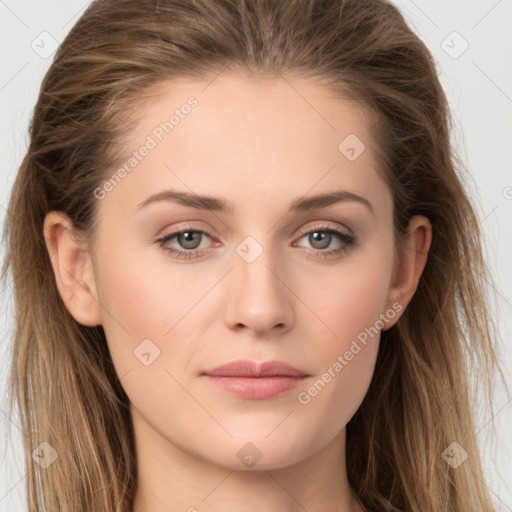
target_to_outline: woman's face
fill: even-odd
[[[378,349],[380,330],[393,326],[405,305],[395,287],[391,194],[379,173],[369,132],[369,120],[354,103],[334,97],[318,84],[307,80],[257,80],[225,73],[209,83],[183,79],[169,84],[164,94],[147,107],[140,122],[125,143],[125,161],[111,173],[116,177],[95,192],[99,205],[99,221],[93,261],[94,293],[116,370],[130,401],[137,436],[151,436],[162,452],[187,453],[227,468],[282,468],[310,457],[340,440],[346,425],[362,402],[371,381]],[[258,364],[270,361],[286,363],[298,371],[291,376],[278,365],[263,365],[269,374],[258,374]],[[247,368],[211,371],[219,366],[241,361],[253,362],[254,375]]]

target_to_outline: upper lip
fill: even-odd
[[[275,360],[259,363],[247,360],[236,360],[203,372],[204,375],[215,376],[238,377],[262,377],[279,376],[302,377],[308,376],[308,374],[286,363]]]

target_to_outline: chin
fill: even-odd
[[[229,470],[242,471],[276,470],[286,468],[302,461],[309,457],[315,450],[314,445],[306,448],[300,439],[278,436],[271,440],[262,435],[257,438],[247,436],[229,441],[229,446],[218,447],[215,453],[207,454],[203,452],[203,458],[211,463]]]

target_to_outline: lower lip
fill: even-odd
[[[247,399],[263,400],[279,396],[297,387],[304,379],[304,377],[274,376],[272,377],[239,377],[217,376],[212,376],[206,375],[211,383],[231,393]]]

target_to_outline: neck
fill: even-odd
[[[344,512],[363,512],[352,493],[348,482],[345,463],[345,429],[321,450],[304,460],[287,467],[264,470],[251,469],[243,470],[233,470],[200,458],[181,449],[152,429],[141,417],[133,413],[138,467],[138,483],[132,512],[203,512],[217,510],[232,512],[243,510],[247,512],[260,512],[264,510],[279,510],[283,512],[322,512],[326,510]]]

